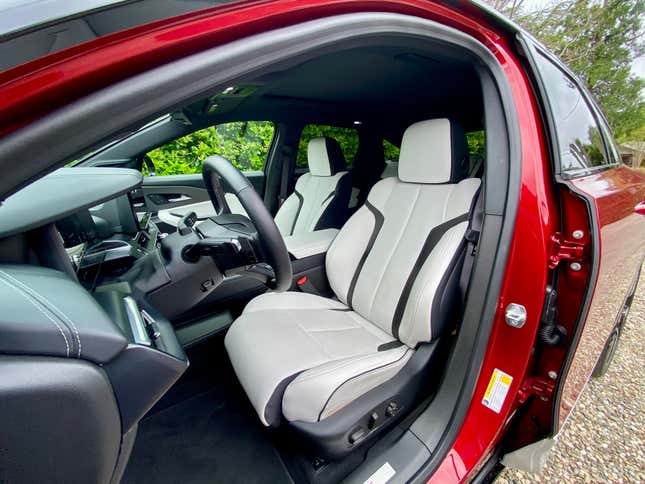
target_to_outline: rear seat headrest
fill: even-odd
[[[398,171],[400,180],[405,182],[434,184],[449,183],[456,183],[467,177],[468,171],[467,143],[464,131],[458,124],[446,118],[417,122],[407,128],[403,136],[400,153]]]
[[[308,145],[307,156],[309,171],[313,176],[332,176],[339,172],[346,170],[346,162],[339,144],[335,139],[328,137],[318,137],[310,140]]]

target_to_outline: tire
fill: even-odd
[[[622,331],[622,322],[616,326],[609,337],[606,343],[599,359],[592,373],[592,377],[599,378],[606,374],[614,358],[619,342]]]

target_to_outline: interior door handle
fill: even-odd
[[[191,197],[188,196],[184,194],[182,194],[178,196],[173,196],[173,198],[168,198],[168,202],[170,203],[174,203],[186,201],[191,200]]]
[[[191,197],[184,194],[172,193],[167,194],[165,193],[151,193],[146,195],[148,199],[156,205],[163,205],[191,200]]]

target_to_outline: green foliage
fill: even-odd
[[[398,161],[400,154],[400,148],[394,145],[385,139],[383,142],[384,156],[385,161]]]
[[[485,158],[485,134],[483,130],[478,131],[466,133],[469,154],[474,155],[480,156],[481,158]]]
[[[216,154],[221,155],[242,171],[257,170],[262,170],[274,131],[272,122],[257,121],[227,123],[199,130],[159,147],[148,153],[154,164],[157,175],[166,175],[200,173],[203,161],[209,156]]]
[[[541,40],[585,82],[605,114],[615,136],[621,140],[645,124],[645,103],[641,94],[645,82],[631,73],[631,65],[634,59],[645,53],[645,46],[641,23],[645,13],[645,0],[562,0],[536,12],[515,14],[514,19]],[[500,0],[488,0],[494,4]]]
[[[317,137],[332,137],[338,141],[343,152],[347,165],[351,167],[358,148],[358,134],[355,129],[329,126],[315,125],[308,125],[304,127],[301,136],[296,161],[296,168],[307,168],[307,147],[310,140]]]

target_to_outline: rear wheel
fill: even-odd
[[[595,378],[599,378],[605,375],[615,355],[622,331],[622,320],[621,323],[615,327],[608,339],[601,355],[594,369],[592,376]],[[623,321],[628,311],[628,306],[624,310]]]

